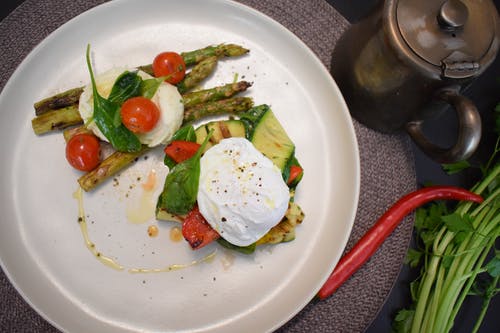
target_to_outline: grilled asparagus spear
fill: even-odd
[[[210,115],[223,114],[237,114],[249,110],[253,105],[253,100],[248,97],[235,97],[226,99],[210,102],[199,104],[184,110],[184,123],[196,120]]]
[[[51,110],[40,115],[32,119],[32,126],[34,133],[38,135],[55,130],[58,130],[66,128],[70,126],[81,124],[82,120],[80,115],[78,111],[78,106],[79,105],[75,104],[70,106],[55,110]]]
[[[71,106],[78,103],[80,96],[83,91],[83,87],[80,87],[72,89],[63,92],[44,99],[35,103],[34,106],[35,110],[35,114],[38,116],[42,114],[51,110],[58,109],[66,107]]]
[[[240,92],[247,90],[252,84],[246,81],[238,81],[240,82],[231,83],[224,85],[208,89],[201,90],[185,93],[183,96],[183,103],[185,108],[187,109],[196,105],[220,100],[225,99],[231,97]]]
[[[78,112],[78,104],[73,104],[73,105],[63,108],[55,110],[51,110],[34,118],[32,121],[32,125],[34,132],[38,135],[52,131],[66,128],[67,127],[80,124],[83,122]],[[238,82],[198,91],[187,93],[182,96],[184,105],[186,110],[195,106],[209,102],[212,102],[231,97],[232,96],[247,89],[251,84],[245,81]]]
[[[93,170],[85,174],[78,179],[78,182],[83,190],[89,191],[97,186],[107,179],[111,177],[129,165],[140,156],[148,151],[150,148],[143,146],[142,149],[137,152],[115,152],[105,159]]]
[[[222,44],[215,46],[210,46],[197,50],[181,53],[182,56],[187,66],[193,66],[201,61],[214,56],[218,58],[227,57],[234,57],[243,55],[249,52],[249,50],[234,44]],[[39,115],[50,110],[66,107],[78,103],[81,94],[83,90],[83,86],[77,88],[71,89],[36,102],[34,105],[36,115]],[[140,66],[139,69],[153,76],[152,64]]]
[[[204,59],[214,56],[218,58],[227,57],[234,57],[241,56],[249,52],[249,50],[238,45],[234,44],[220,44],[216,46],[210,46],[200,49],[193,51],[180,53],[185,62],[186,66],[190,66],[194,64],[198,63]]]
[[[198,85],[206,78],[212,74],[217,64],[217,57],[214,56],[204,59],[195,65],[191,71],[187,73],[183,80],[177,84],[177,88],[180,93],[183,94],[189,90],[192,89]]]

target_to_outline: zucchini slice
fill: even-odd
[[[255,147],[267,157],[283,172],[287,166],[289,161],[294,157],[295,145],[289,137],[269,107],[255,125],[253,132],[251,136],[251,141]]]
[[[245,137],[245,127],[242,121],[232,119],[234,120],[215,121],[202,125],[195,130],[196,136],[196,142],[200,144],[202,143],[212,128],[214,131],[212,135],[204,150],[205,151],[220,141],[225,138],[234,137]]]

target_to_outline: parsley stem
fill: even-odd
[[[455,304],[453,311],[452,311],[448,320],[448,324],[446,326],[446,331],[450,331],[454,323],[454,320],[459,311],[462,304],[469,292],[478,274],[482,272],[483,270],[482,266],[492,245],[493,245],[495,241],[495,237],[490,239],[490,240],[483,250],[481,257],[478,261],[476,265],[475,273],[470,276],[467,283],[463,289],[459,298]],[[482,316],[484,317],[484,313]]]
[[[489,306],[489,304],[493,295],[486,295],[484,300],[482,304],[481,311],[471,333],[477,333],[482,323]],[[500,275],[494,278],[491,285],[494,289],[499,282]]]
[[[434,252],[426,272],[423,278],[423,283],[420,290],[419,301],[416,308],[411,330],[412,333],[418,333],[422,332],[421,328],[421,324],[423,321],[423,316],[428,305],[429,297],[441,258],[445,248],[452,241],[454,234],[453,232],[447,232],[438,246],[435,240]],[[443,228],[440,233],[445,231],[447,229]],[[436,237],[436,241],[440,239],[440,237]]]
[[[495,238],[489,237],[485,239],[483,236],[472,233],[467,237],[471,238],[470,243],[472,248],[480,246],[480,250],[472,252],[459,259],[459,270],[454,274],[450,274],[448,277],[450,285],[444,293],[437,315],[436,326],[432,332],[446,332],[445,328],[453,323],[455,316],[470,288],[470,286],[479,272],[493,240],[494,243]],[[491,210],[484,218],[485,222],[492,221],[489,223],[483,223],[484,233],[488,234],[493,231],[500,220],[500,216],[494,219],[491,213],[495,214],[495,210]],[[468,288],[464,287],[466,279],[462,277],[471,274],[469,278]],[[461,292],[464,297],[460,297]]]

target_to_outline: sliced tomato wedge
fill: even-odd
[[[165,154],[177,163],[179,163],[195,155],[196,151],[198,150],[200,146],[198,143],[189,141],[177,140],[179,141],[172,141],[164,150]]]
[[[197,204],[188,214],[184,220],[182,224],[182,233],[187,242],[188,242],[193,250],[198,249],[203,247],[209,244],[213,241],[219,238],[220,236],[210,225],[201,214],[199,210]]]

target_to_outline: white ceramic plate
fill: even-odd
[[[348,239],[356,211],[359,186],[359,165],[357,145],[351,120],[339,90],[323,65],[303,43],[285,28],[258,12],[236,3],[220,0],[152,0],[144,1],[122,0],[111,2],[88,11],[65,24],[43,41],[23,62],[6,85],[0,97],[0,125],[3,161],[0,165],[0,177],[2,222],[0,226],[0,252],[2,267],[20,293],[34,308],[59,329],[70,332],[256,332],[272,331],[294,316],[312,299],[336,264]],[[255,83],[249,92],[257,104],[269,103],[296,145],[296,155],[306,170],[295,199],[306,213],[306,219],[297,229],[297,238],[292,242],[275,246],[266,246],[247,256],[224,251],[215,244],[197,252],[191,251],[186,243],[172,241],[169,234],[173,224],[157,222],[152,218],[143,223],[131,223],[128,209],[137,209],[155,200],[146,196],[140,185],[153,168],[162,178],[166,171],[161,162],[161,152],[152,153],[121,174],[118,183],[111,181],[83,199],[91,237],[99,250],[126,266],[150,268],[187,263],[215,252],[213,260],[167,273],[133,274],[126,270],[118,271],[101,264],[85,247],[77,222],[78,206],[72,195],[76,191],[79,173],[71,169],[65,161],[63,135],[53,134],[38,137],[33,134],[30,122],[34,114],[32,103],[56,92],[88,83],[89,78],[84,59],[86,44],[91,43],[95,71],[99,73],[114,66],[147,64],[159,52],[165,50],[185,51],[223,42],[238,43],[252,50],[248,56],[223,61],[205,86],[231,82],[236,74]],[[151,239],[146,232],[149,225],[159,225],[159,235]],[[161,178],[157,183],[158,191],[164,182]]]

